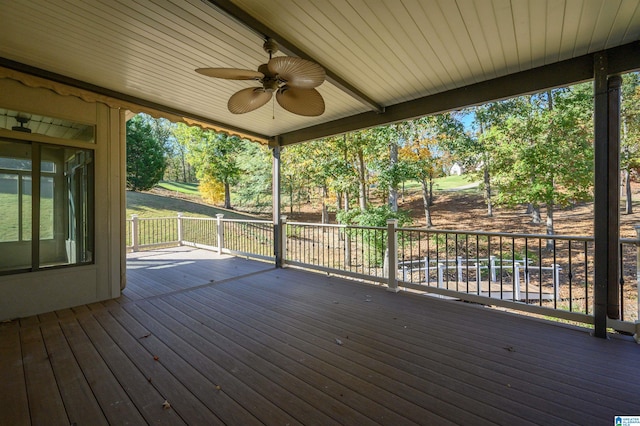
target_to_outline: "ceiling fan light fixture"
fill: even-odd
[[[269,55],[268,63],[260,65],[257,71],[228,68],[197,68],[196,72],[211,77],[235,80],[258,80],[263,87],[243,89],[231,96],[228,102],[228,110],[234,114],[240,114],[252,111],[267,103],[275,92],[279,104],[286,110],[295,114],[306,116],[315,116],[323,114],[325,109],[324,101],[321,95],[315,88],[323,83],[326,77],[325,70],[319,65],[311,61],[295,57],[281,56],[273,58],[273,54],[278,51],[278,43],[269,37],[263,44],[263,48]]]

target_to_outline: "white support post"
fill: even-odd
[[[398,267],[397,260],[397,236],[396,231],[398,220],[396,219],[387,219],[387,248],[388,258],[387,262],[388,280],[388,291],[397,293],[399,290],[397,283],[397,271]]]
[[[177,216],[177,225],[178,243],[181,247],[183,244],[183,223],[182,221],[183,217],[183,213],[178,213]]]
[[[461,282],[462,282],[463,278],[462,260],[462,256],[457,256],[456,261],[457,269],[458,281]]]
[[[443,263],[438,263],[437,268],[437,274],[438,284],[438,288],[443,288],[444,286],[444,278],[443,280],[444,274],[444,268],[445,268]]]
[[[513,287],[513,293],[514,300],[521,300],[520,279],[520,264],[517,262],[515,262],[514,265]]]
[[[562,268],[557,264],[553,264],[553,274],[554,296],[554,300],[556,301],[560,300],[559,297],[560,272]]]
[[[491,280],[493,282],[497,282],[496,275],[496,269],[495,260],[495,256],[490,256],[489,260],[489,264]]]
[[[283,215],[280,219],[280,225],[279,230],[280,228],[281,246],[281,263],[280,267],[286,267],[287,249],[287,216]]]
[[[425,279],[427,286],[430,284],[430,278],[429,274],[430,274],[429,264],[429,260],[428,256],[425,256],[424,260],[425,278]]]
[[[222,250],[224,246],[224,225],[222,221],[224,214],[216,214],[217,226],[217,250],[218,254],[222,254]]]
[[[478,286],[478,288],[480,288],[481,280],[481,264],[477,262],[474,262],[474,264],[476,271],[476,282]]]
[[[132,214],[131,236],[132,242],[132,248],[133,252],[137,252],[139,249],[139,245],[138,224],[138,215],[136,214]]]

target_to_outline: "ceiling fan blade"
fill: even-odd
[[[318,116],[324,113],[325,109],[324,101],[320,93],[315,89],[306,89],[292,88],[285,85],[276,92],[276,99],[283,108],[292,113],[305,116]]]
[[[325,80],[326,74],[324,69],[319,65],[311,61],[295,57],[282,56],[273,58],[268,62],[268,68],[273,74],[277,74],[279,79],[284,81],[289,86],[293,88],[304,89],[311,89],[317,87]]]
[[[228,68],[199,68],[195,70],[195,71],[203,75],[211,77],[235,80],[258,80],[263,78],[264,74],[260,72],[256,71],[240,69]]]
[[[267,92],[262,88],[247,88],[239,91],[232,95],[228,102],[228,108],[231,113],[236,114],[243,114],[254,110],[266,104],[272,97],[272,92]]]

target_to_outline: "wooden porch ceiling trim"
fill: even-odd
[[[533,93],[546,89],[586,81],[593,78],[593,53],[478,83],[387,107],[383,114],[368,112],[279,135],[277,140],[281,146],[342,134],[350,131],[378,126],[480,104],[529,93]],[[636,42],[603,51],[607,55],[610,76],[640,68],[640,42]]]
[[[246,12],[228,0],[206,0],[206,2],[217,10],[233,19],[239,23],[262,37],[268,37],[272,38],[278,42],[280,50],[286,54],[291,56],[295,56],[318,63],[325,69],[327,81],[366,106],[376,113],[383,113],[386,109],[374,101],[369,97],[344,80],[328,67],[299,48],[293,43]]]
[[[25,84],[36,87],[45,87],[64,94],[75,94],[71,90],[56,90],[56,84],[75,88],[98,95],[92,100],[103,102],[113,107],[118,107],[132,111],[136,113],[143,112],[155,117],[162,117],[174,122],[182,122],[191,126],[198,126],[203,128],[226,133],[251,140],[263,144],[269,144],[272,138],[268,136],[252,132],[223,123],[195,114],[173,108],[147,100],[119,92],[35,67],[8,59],[0,57],[0,67],[2,67],[48,81],[55,84],[38,83],[31,79],[27,81],[20,77],[13,77]],[[79,98],[85,98],[87,95],[75,93]],[[0,70],[0,79],[4,76]]]

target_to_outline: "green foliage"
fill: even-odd
[[[376,207],[370,207],[365,210],[354,209],[347,212],[341,210],[337,214],[337,218],[339,223],[369,227],[375,227],[384,228],[384,230],[351,228],[347,229],[347,234],[360,241],[368,248],[365,251],[365,259],[369,266],[381,266],[384,259],[384,253],[386,249],[387,235],[386,228],[388,219],[397,219],[399,228],[411,223],[411,219],[405,212],[399,211],[395,212],[387,205],[383,205]]]
[[[236,186],[235,199],[240,204],[247,206],[249,205],[256,210],[263,210],[272,206],[272,158],[269,148],[258,144],[243,140],[237,158],[237,162],[242,170],[241,175]]]
[[[210,181],[218,181],[224,185],[224,208],[231,208],[231,201],[230,188],[238,183],[242,172],[238,160],[238,156],[242,150],[242,142],[238,137],[229,135],[225,133],[217,133],[196,127],[188,127],[183,124],[177,124],[176,137],[187,149],[186,158],[195,168],[198,179],[206,179]]]
[[[623,75],[621,114],[620,166],[622,170],[634,171],[637,173],[640,168],[640,74],[636,72]]]
[[[591,199],[593,180],[593,151],[591,118],[593,101],[590,85],[577,85],[569,88],[559,89],[521,99],[506,120],[492,128],[493,139],[496,144],[495,173],[495,181],[500,190],[496,201],[509,205],[528,203],[535,205],[564,206]]]
[[[126,181],[128,189],[136,191],[149,190],[162,179],[166,165],[164,154],[163,142],[154,137],[152,125],[141,115],[137,115],[126,123],[126,136],[127,174]]]
[[[346,212],[344,210],[337,213],[338,222],[343,224],[376,227],[386,227],[388,219],[398,219],[398,226],[401,227],[411,223],[411,219],[406,212],[400,211],[395,212],[390,209],[388,205],[383,205],[375,207],[371,206],[365,210],[354,209]]]

